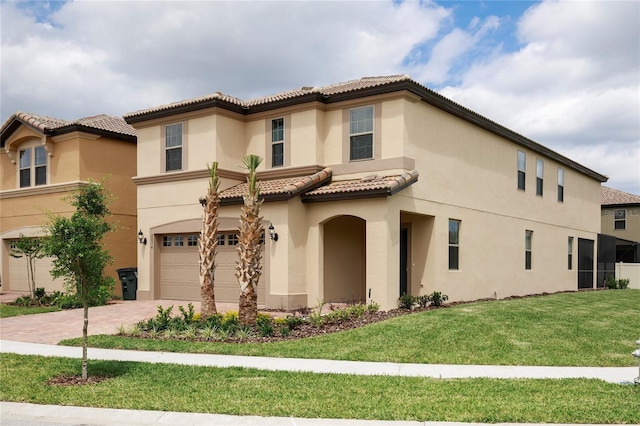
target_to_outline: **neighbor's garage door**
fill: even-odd
[[[9,256],[8,267],[9,271],[8,275],[3,282],[3,289],[18,291],[29,291],[28,273],[27,269],[28,265],[26,258],[16,258]],[[59,279],[53,280],[50,274],[52,266],[52,259],[48,257],[35,260],[35,282],[36,288],[44,288],[48,292],[52,292],[56,290],[63,291],[63,280]],[[15,240],[9,241],[9,250],[15,249]]]
[[[160,269],[161,299],[188,300],[200,300],[200,292],[198,262],[197,241],[198,236],[194,234],[174,234],[161,236],[160,241]],[[216,266],[214,287],[216,302],[238,303],[239,298],[239,287],[235,272],[235,265],[238,258],[236,247],[238,241],[236,233],[219,233],[218,238],[218,249],[216,257]],[[261,276],[258,289],[258,304],[263,306],[265,298],[264,280]]]

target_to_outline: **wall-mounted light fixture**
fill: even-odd
[[[269,228],[268,229],[269,235],[271,240],[276,241],[278,240],[278,235],[275,231],[273,224],[270,224]]]
[[[206,197],[200,197],[199,200],[199,202],[204,209],[205,205],[206,207],[207,201]]]
[[[138,240],[140,244],[146,245],[147,243],[147,238],[146,238],[141,230],[142,229],[140,229],[137,235],[138,236]]]

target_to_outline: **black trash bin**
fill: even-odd
[[[123,300],[136,300],[137,284],[137,268],[124,268],[116,270],[118,274],[122,287],[122,294]]]

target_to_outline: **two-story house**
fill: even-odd
[[[640,263],[640,196],[604,186],[602,186],[601,217],[601,233],[615,238],[615,262],[636,263]]]
[[[47,213],[71,215],[75,208],[62,199],[91,180],[100,181],[106,177],[105,185],[114,197],[110,208],[113,214],[111,219],[119,223],[118,230],[105,238],[106,247],[114,258],[114,263],[105,271],[117,280],[116,268],[136,267],[137,258],[136,187],[131,178],[136,175],[136,132],[122,118],[100,115],[70,121],[18,112],[12,115],[3,125],[0,132],[0,268],[3,290],[28,291],[26,259],[16,259],[9,255],[20,235],[28,237],[43,236],[42,226],[48,222]],[[51,259],[46,258],[36,261],[36,285],[49,291],[62,289],[62,279],[53,280],[49,272]],[[119,284],[116,288],[116,294],[121,294]]]
[[[263,270],[258,303],[270,307],[316,306],[319,302],[375,301],[385,309],[396,307],[400,294],[420,295],[440,291],[459,301],[595,287],[594,258],[600,224],[600,186],[607,178],[432,91],[404,75],[366,78],[323,87],[306,87],[247,101],[219,93],[126,114],[123,118],[138,131],[137,193],[138,197],[138,226],[149,243],[138,245],[138,298],[199,299],[197,240],[203,212],[198,200],[207,191],[207,164],[217,160],[221,179],[222,201],[215,287],[217,301],[238,302],[239,289],[234,274],[238,221],[246,173],[240,166],[243,155],[256,153],[265,159],[258,172],[262,187],[264,224],[277,236],[265,235]]]

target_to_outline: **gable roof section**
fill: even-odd
[[[601,186],[601,206],[613,206],[636,205],[640,205],[640,196],[632,194],[622,191],[604,186]]]
[[[82,118],[73,121],[69,121],[40,115],[20,112],[15,112],[3,125],[0,131],[0,147],[4,147],[7,139],[22,125],[28,126],[38,132],[48,136],[54,136],[75,131],[83,131],[85,132],[127,141],[136,142],[137,131],[122,118],[105,115],[104,114]]]
[[[136,123],[214,107],[219,107],[245,115],[311,102],[318,102],[326,104],[390,93],[406,91],[417,96],[423,101],[457,117],[533,151],[546,156],[566,166],[601,182],[606,182],[608,178],[538,143],[515,132],[445,97],[413,80],[407,75],[389,75],[391,76],[368,77],[320,87],[304,87],[246,101],[217,92],[211,95],[129,113],[123,116],[127,123]]]

